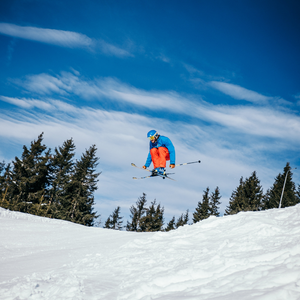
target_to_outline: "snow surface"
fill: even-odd
[[[69,299],[146,300],[155,299],[159,300],[200,299],[228,300],[239,299],[287,300],[300,299],[300,205],[292,207],[258,212],[244,212],[236,215],[217,218],[213,217],[199,223],[185,226],[171,232],[145,233],[122,232],[107,229],[86,227],[65,221],[49,219],[11,211],[0,208],[0,299],[52,299]]]

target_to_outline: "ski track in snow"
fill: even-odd
[[[44,218],[17,212],[13,212],[0,208],[0,300],[51,299],[94,300],[98,299],[113,300],[189,300],[196,299],[231,300],[235,299],[250,300],[300,300],[300,205],[292,207],[258,212],[243,212],[236,215],[217,218],[213,217],[196,224],[185,226],[171,232],[144,233],[123,232],[99,228],[90,228],[64,221]]]

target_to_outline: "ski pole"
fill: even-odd
[[[200,163],[201,163],[201,162],[199,159],[198,161],[183,163],[174,165],[177,166],[175,167],[189,164]]]

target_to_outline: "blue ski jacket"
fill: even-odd
[[[170,157],[170,164],[175,164],[175,149],[171,141],[168,137],[163,136],[159,136],[159,137],[155,143],[152,143],[150,140],[150,148],[149,152],[145,165],[148,168],[150,165],[152,161],[150,150],[153,148],[155,148],[164,147],[168,149]]]

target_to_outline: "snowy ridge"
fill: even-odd
[[[230,300],[234,299],[277,300],[300,300],[300,205],[292,207],[258,212],[246,212],[220,218],[212,217],[197,224],[185,226],[171,232],[145,233],[122,232],[98,228],[90,228],[59,220],[53,220],[0,209],[0,271],[0,300],[19,299],[102,299],[113,300],[117,299],[140,300],[199,299]]]
[[[26,220],[34,222],[48,223],[51,222],[52,224],[56,224],[55,223],[68,225],[71,223],[70,222],[58,219],[54,219],[42,217],[34,215],[24,213],[13,211],[7,210],[0,207],[0,218],[6,218],[22,220]]]

